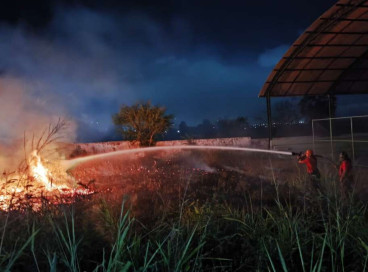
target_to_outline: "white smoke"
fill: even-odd
[[[0,171],[6,170],[10,168],[15,168],[24,157],[29,150],[32,139],[38,140],[44,131],[51,125],[55,124],[59,118],[67,119],[67,115],[65,110],[62,105],[58,102],[60,98],[54,96],[47,92],[43,91],[41,85],[31,81],[26,82],[22,80],[3,76],[0,80]],[[67,141],[73,141],[75,138],[75,123],[71,121],[67,121],[68,125],[62,133],[60,140]]]

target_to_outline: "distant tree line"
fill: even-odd
[[[172,127],[173,115],[167,114],[165,108],[153,105],[149,102],[137,103],[131,106],[122,106],[117,114],[113,115],[113,121],[123,137],[123,139],[138,142],[140,146],[153,146],[157,140],[167,140],[209,138],[244,137],[262,138],[268,136],[268,132],[266,116],[259,118],[257,124],[251,125],[247,117],[241,116],[234,118],[224,118],[214,121],[206,119],[196,126],[190,126],[183,120],[177,128]],[[307,135],[311,133],[311,129],[310,124],[311,120],[321,118],[328,118],[330,109],[333,117],[335,115],[336,107],[336,98],[332,96],[332,102],[329,106],[329,101],[327,97],[323,96],[305,96],[297,103],[287,100],[277,102],[272,105],[272,116],[273,136],[296,136]]]
[[[329,111],[331,106],[331,114],[333,118],[335,116],[337,104],[336,97],[334,96],[331,97],[331,104],[330,106],[328,97],[324,96],[305,96],[300,99],[298,103],[293,103],[289,100],[280,101],[274,104],[272,110],[273,114],[272,118],[274,122],[286,124],[296,123],[302,120],[307,123],[310,123],[314,119],[320,119],[329,117]]]
[[[211,122],[210,120],[206,119],[196,126],[189,126],[183,121],[180,123],[178,128],[177,133],[182,139],[191,138],[213,138],[236,137],[244,137],[249,135],[249,130],[250,126],[247,117],[239,117],[234,119],[220,119],[215,122]]]

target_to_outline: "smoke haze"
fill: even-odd
[[[165,23],[145,13],[137,11],[126,12],[121,15],[103,11],[98,11],[83,7],[63,7],[57,6],[51,21],[43,28],[35,32],[20,23],[14,25],[0,24],[0,69],[4,76],[20,80],[32,101],[40,87],[44,96],[56,96],[61,107],[79,124],[78,141],[92,141],[112,131],[111,115],[118,111],[120,105],[149,100],[153,103],[165,106],[168,112],[176,116],[176,124],[183,120],[191,124],[199,123],[204,119],[228,116],[235,117],[257,112],[258,106],[263,104],[256,95],[270,69],[257,65],[257,58],[245,53],[237,56],[235,61],[226,61],[218,45],[196,40],[191,24],[179,16]],[[28,86],[30,81],[33,85],[30,93]],[[246,108],[243,103],[250,103]]]
[[[105,6],[94,0],[89,6],[83,1],[72,1],[74,5],[61,1],[49,2],[49,15],[38,11],[36,3],[28,4],[30,10],[34,7],[34,18],[18,19],[11,22],[0,21],[0,80],[2,84],[0,91],[1,109],[0,142],[9,143],[24,130],[39,130],[39,124],[47,123],[55,116],[72,118],[78,126],[76,141],[96,141],[110,135],[113,128],[110,115],[117,112],[120,105],[150,100],[154,104],[165,106],[168,112],[176,117],[175,124],[186,121],[188,125],[199,124],[203,119],[234,118],[239,116],[258,117],[263,114],[265,101],[256,97],[273,66],[288,47],[308,25],[333,3],[314,1],[283,2],[269,2],[270,8],[265,10],[264,4],[248,1],[232,5],[214,2],[212,10],[202,3],[190,1],[173,3],[159,2],[142,4],[137,1],[107,1]],[[308,17],[300,16],[302,10]],[[31,24],[36,19],[36,28]]]
[[[43,132],[50,125],[55,124],[60,117],[66,118],[66,112],[58,102],[59,99],[47,92],[41,91],[43,88],[39,83],[29,81],[25,82],[21,80],[3,76],[0,80],[0,120],[0,170],[16,167],[19,162],[24,158],[25,152],[30,152],[32,138],[38,140]],[[70,120],[67,127],[60,136],[63,141],[74,141],[76,128],[75,124]],[[24,150],[24,138],[26,141],[26,150]]]

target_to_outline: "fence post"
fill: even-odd
[[[268,127],[268,148],[269,150],[272,149],[272,122],[271,107],[270,92],[267,92],[267,97],[266,101],[267,105],[267,109]]]
[[[312,139],[313,143],[312,144],[314,153],[315,151],[316,153],[315,146],[315,141],[314,126],[314,120],[312,120]]]
[[[351,133],[352,150],[352,156],[354,163],[355,161],[355,151],[354,138],[353,125],[353,121],[352,117],[350,117]]]
[[[330,132],[330,139],[331,155],[331,159],[334,160],[334,156],[333,145],[333,140],[332,125],[332,120],[333,119],[329,118],[330,126],[329,125],[330,129],[329,128]]]

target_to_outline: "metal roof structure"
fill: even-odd
[[[340,0],[315,21],[294,43],[275,67],[269,76],[258,97],[270,97],[316,95],[364,94],[368,92],[368,0]]]

